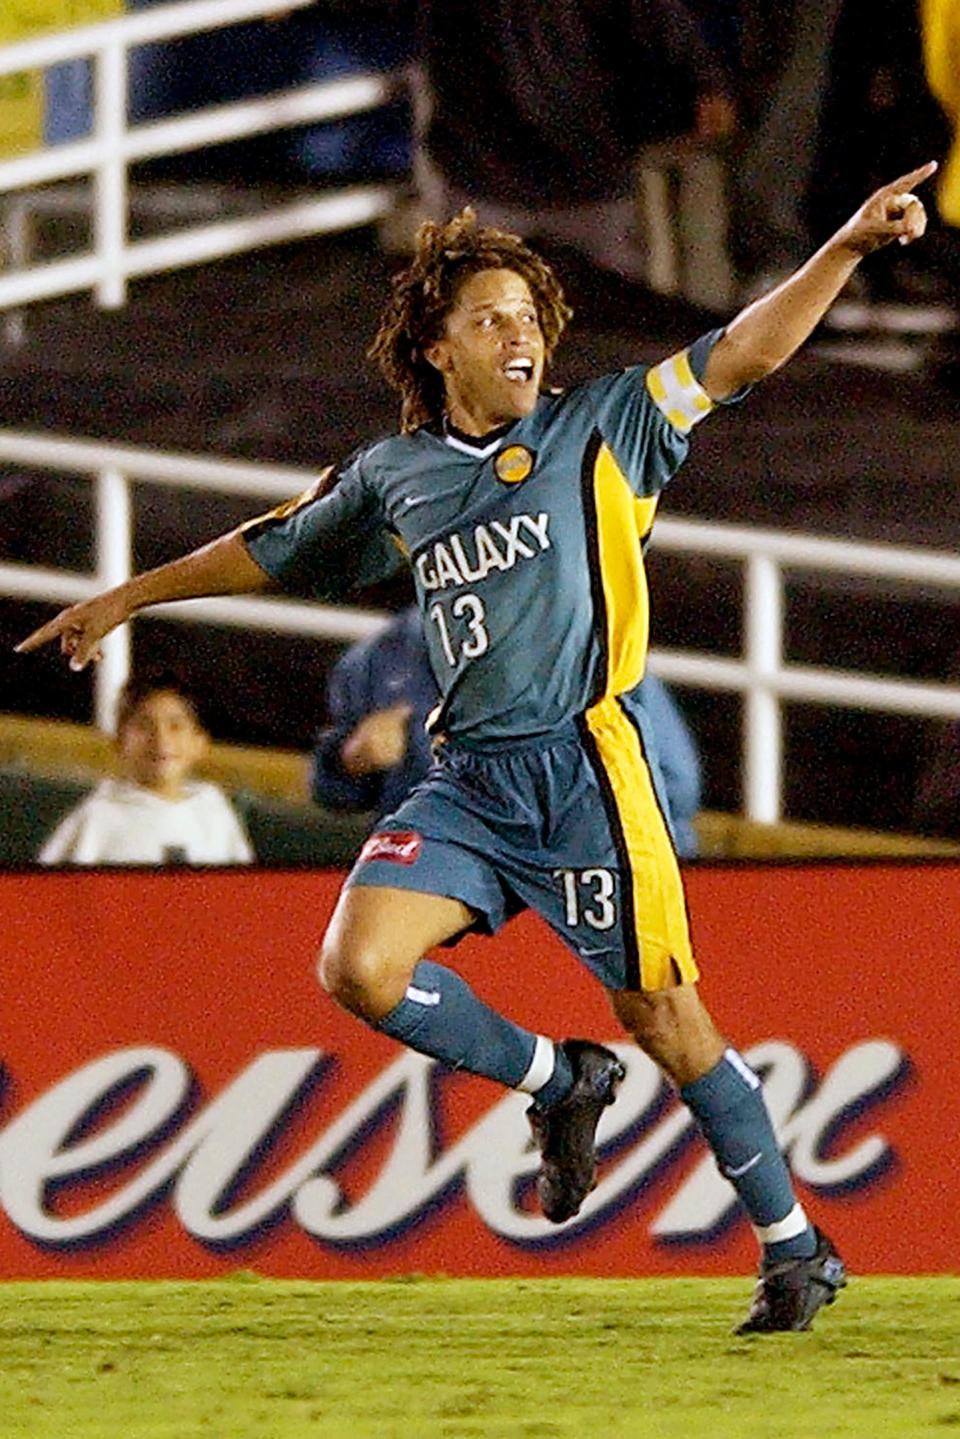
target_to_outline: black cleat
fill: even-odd
[[[574,1075],[573,1087],[563,1099],[549,1106],[531,1104],[526,1112],[541,1155],[541,1163],[537,1178],[537,1191],[545,1218],[558,1224],[576,1215],[595,1183],[596,1167],[594,1140],[601,1113],[613,1100],[626,1072],[625,1066],[611,1050],[586,1040],[565,1040],[558,1046],[567,1057]]]
[[[808,1330],[819,1308],[834,1303],[837,1292],[847,1283],[845,1266],[830,1239],[816,1228],[817,1248],[811,1257],[761,1263],[758,1282],[747,1319],[735,1330],[737,1334]]]

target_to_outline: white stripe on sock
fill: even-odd
[[[764,1157],[762,1151],[759,1151],[743,1164],[735,1167],[722,1168],[721,1172],[731,1181],[744,1176],[760,1163]]]
[[[760,1088],[760,1081],[758,1076],[746,1063],[738,1052],[729,1046],[724,1053],[724,1058],[737,1072],[752,1089]]]
[[[426,991],[413,986],[409,986],[406,991],[406,998],[416,1003],[426,1006],[434,1006],[440,1004],[441,996],[438,991]]]
[[[528,1070],[516,1087],[521,1092],[534,1093],[545,1085],[552,1076],[555,1065],[555,1049],[553,1041],[539,1034],[536,1038],[535,1049]]]
[[[809,1221],[802,1206],[798,1201],[785,1218],[768,1226],[753,1225],[754,1231],[761,1244],[771,1244],[791,1239],[801,1234],[808,1227]]]

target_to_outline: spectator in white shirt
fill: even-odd
[[[176,678],[167,675],[130,681],[119,696],[117,720],[118,777],[106,779],[64,818],[40,851],[39,862],[44,865],[83,864],[202,865],[252,863],[255,858],[248,836],[227,797],[216,785],[191,778],[209,743],[193,703]]]

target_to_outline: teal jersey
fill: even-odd
[[[660,493],[686,457],[691,427],[714,407],[698,381],[719,330],[656,366],[631,368],[565,391],[542,394],[532,415],[484,438],[424,429],[378,442],[351,457],[323,498],[306,498],[247,525],[244,535],[251,555],[284,589],[333,602],[409,561],[442,704],[438,727],[453,738],[482,745],[555,734],[604,698],[631,690],[643,676],[648,640],[648,599],[643,557]]]

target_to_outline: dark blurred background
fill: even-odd
[[[395,103],[377,114],[139,165],[133,179],[143,195],[170,186],[255,197],[265,189],[311,191],[355,181],[386,180],[397,187],[397,213],[383,224],[133,283],[125,309],[103,313],[85,296],[32,306],[20,336],[0,345],[3,426],[319,468],[396,425],[396,404],[364,357],[393,273],[402,263],[416,217],[414,106],[400,84]],[[908,0],[759,6],[746,0],[698,0],[688,6],[721,68],[734,122],[709,145],[726,173],[730,291],[724,311],[682,283],[671,293],[598,263],[577,246],[544,239],[577,314],[553,373],[559,383],[662,356],[720,322],[828,235],[876,185],[929,158],[945,159],[952,140],[950,113],[931,91],[918,9]],[[797,360],[742,404],[704,425],[660,513],[952,550],[960,539],[958,368],[954,330],[958,234],[940,215],[930,193],[931,233],[907,254],[894,247],[864,266],[862,279]],[[147,119],[317,78],[372,69],[397,72],[425,53],[417,3],[327,3],[295,14],[140,51],[132,77],[131,110]],[[917,807],[936,767],[952,783],[953,727],[941,722],[788,704],[786,813],[792,818],[960,835],[950,802]],[[206,695],[204,715],[216,739],[306,749],[323,718],[325,680],[341,646],[144,621],[135,626],[136,655],[174,664]],[[936,680],[955,679],[960,659],[951,593],[798,573],[787,584],[786,655],[792,661]],[[87,482],[0,465],[0,558],[84,570],[91,567],[91,501]],[[659,552],[650,553],[654,644],[738,655],[742,631],[739,566]],[[0,708],[86,722],[92,714],[90,678],[66,676],[56,656],[13,657],[11,644],[53,611],[48,605],[0,600]],[[138,568],[158,564],[249,516],[251,503],[139,485],[135,497]],[[740,808],[741,704],[735,696],[679,690],[703,757],[707,808]],[[81,64],[48,75],[43,118],[49,143],[72,139],[90,127],[89,76]],[[798,108],[807,116],[790,193],[765,202],[757,175],[782,175],[777,125]],[[37,246],[52,256],[85,242],[85,216],[54,217],[37,229]],[[403,580],[362,599],[392,610],[409,601]],[[133,204],[143,234],[153,222]]]

